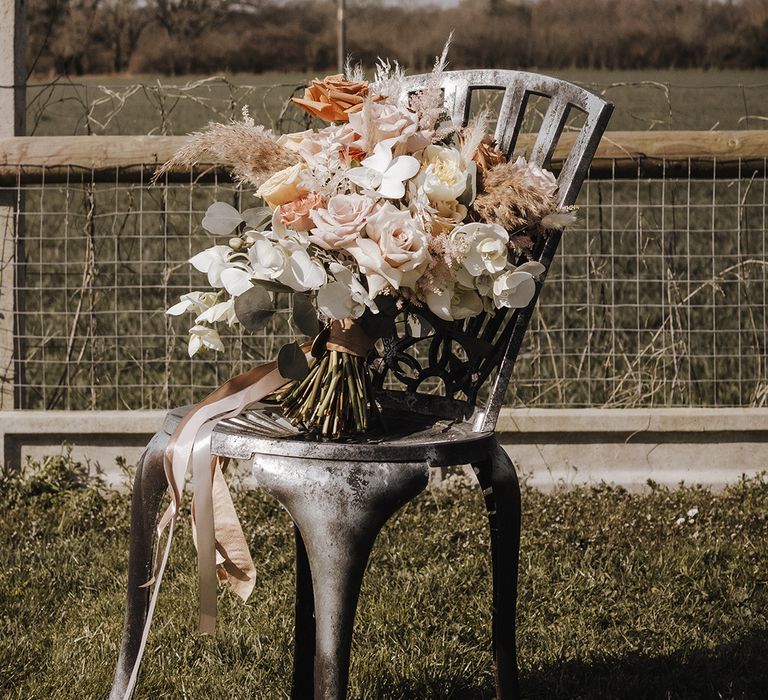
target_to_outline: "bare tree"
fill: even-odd
[[[104,43],[112,49],[113,55],[113,71],[122,72],[128,67],[131,57],[135,51],[141,36],[145,28],[153,19],[152,14],[145,6],[141,6],[136,0],[103,0],[99,14],[99,32]]]

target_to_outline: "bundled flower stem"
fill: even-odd
[[[277,394],[276,398],[281,404],[286,418],[309,433],[319,435],[324,438],[334,438],[368,431],[371,415],[376,411],[371,384],[365,357],[345,351],[326,348],[319,359],[315,359],[306,378],[293,381]]]

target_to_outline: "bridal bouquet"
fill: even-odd
[[[276,293],[291,294],[292,323],[298,333],[315,339],[309,354],[296,341],[281,347],[276,360],[280,374],[289,381],[276,397],[286,417],[304,431],[329,438],[365,431],[376,408],[365,363],[377,339],[393,332],[395,316],[406,308],[446,321],[459,321],[504,307],[527,307],[535,292],[535,278],[545,270],[538,261],[514,265],[548,229],[565,227],[573,218],[571,210],[558,207],[555,176],[520,157],[509,161],[487,134],[487,114],[481,114],[466,127],[456,126],[445,111],[440,81],[445,62],[444,50],[424,90],[408,97],[401,67],[380,61],[373,82],[366,82],[359,68],[312,82],[295,105],[330,125],[277,137],[253,121],[245,110],[242,121],[211,126],[196,135],[164,168],[201,162],[229,165],[237,182],[255,188],[254,206],[241,212],[223,201],[212,204],[203,218],[202,227],[222,241],[194,256],[189,263],[206,276],[211,289],[189,292],[167,312],[173,316],[192,311],[196,319],[189,332],[189,356],[203,349],[224,350],[217,326],[240,324],[249,331],[260,331],[275,311]]]

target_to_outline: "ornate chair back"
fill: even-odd
[[[530,256],[521,256],[516,264],[535,259],[544,265],[545,271],[538,279],[534,296],[526,308],[518,309],[501,309],[462,321],[447,322],[436,317],[425,308],[413,308],[408,311],[421,317],[432,327],[425,333],[413,333],[408,323],[399,323],[395,334],[384,341],[384,352],[373,368],[375,385],[380,389],[398,382],[405,391],[383,391],[382,395],[391,400],[447,417],[460,417],[471,420],[476,431],[492,431],[495,427],[511,375],[546,275],[554,258],[561,235],[560,230],[552,230],[536,241]],[[569,116],[573,110],[582,113],[583,122],[557,176],[559,204],[566,206],[574,203],[613,109],[613,105],[587,90],[569,82],[538,74],[508,70],[446,71],[441,82],[447,109],[455,124],[466,126],[469,121],[472,95],[481,90],[504,90],[494,136],[498,147],[508,157],[515,151],[530,97],[541,96],[550,100],[526,160],[548,169]],[[430,76],[426,74],[407,78],[407,100],[425,87]],[[477,407],[479,395],[494,374],[484,407]],[[434,389],[441,384],[441,394],[425,394],[425,388]]]

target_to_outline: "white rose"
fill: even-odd
[[[429,145],[421,153],[422,170],[419,179],[422,189],[431,201],[444,201],[457,200],[469,187],[474,191],[474,180],[476,168],[474,162],[470,163],[469,169],[464,168],[459,150],[452,148],[435,145]]]
[[[300,185],[302,176],[307,166],[303,163],[298,163],[274,174],[258,188],[256,195],[263,198],[271,208],[293,201],[306,192]]]
[[[533,276],[528,272],[517,270],[515,271],[504,271],[494,280],[493,289],[493,299],[496,307],[521,308],[526,307],[532,299],[535,293],[536,286]]]
[[[360,239],[348,250],[355,258],[369,281],[369,291],[372,299],[388,284],[395,288],[406,287],[412,288],[432,261],[428,251],[428,237],[408,210],[401,210],[388,202],[381,206],[368,220],[366,227],[367,238]]]
[[[495,274],[505,269],[508,262],[508,252],[509,236],[506,230],[498,224],[480,223],[469,223],[453,231],[450,237],[453,245],[456,250],[460,251],[461,261],[466,270],[473,276],[478,276],[485,272]]]

